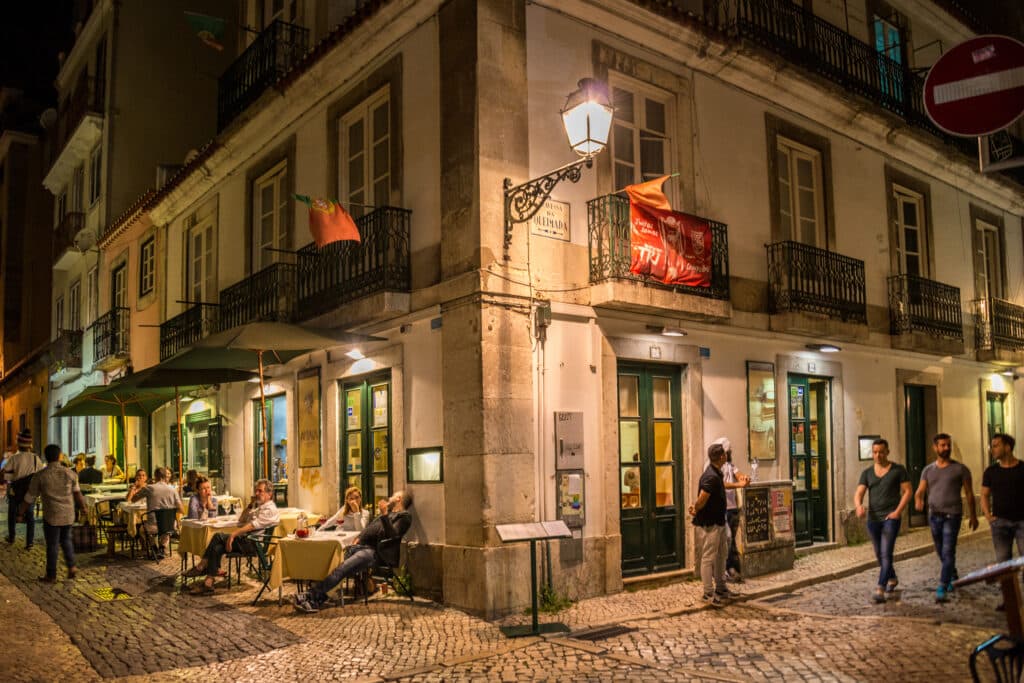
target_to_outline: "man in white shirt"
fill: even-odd
[[[207,547],[199,564],[185,574],[186,578],[207,575],[204,583],[193,589],[192,593],[198,595],[214,593],[214,581],[220,569],[220,564],[224,555],[229,552],[255,553],[256,546],[246,535],[254,531],[259,531],[278,526],[280,519],[279,512],[273,500],[273,485],[268,479],[260,479],[255,483],[253,497],[238,521],[240,527],[230,534],[220,532],[214,536]]]
[[[17,436],[18,451],[7,459],[4,468],[4,477],[8,485],[8,529],[7,542],[12,545],[15,539],[18,510],[26,495],[33,475],[45,466],[32,449],[32,432],[28,429],[23,429]],[[34,543],[35,521],[34,516],[31,512],[23,517],[26,527],[26,549],[30,549]]]
[[[46,573],[38,580],[45,583],[55,583],[59,549],[63,550],[68,578],[75,578],[77,570],[70,530],[75,519],[75,505],[85,512],[86,504],[79,488],[77,476],[73,469],[62,466],[60,462],[60,446],[51,443],[43,450],[48,464],[31,478],[31,483],[19,510],[19,514],[28,514],[36,498],[41,497],[43,501],[44,519],[44,534],[46,542]]]
[[[169,484],[170,470],[164,467],[159,467],[154,470],[152,481],[147,486],[139,487],[133,483],[127,494],[126,499],[129,503],[134,500],[145,500],[147,504],[147,513],[153,513],[160,510],[169,510],[181,511],[183,507],[182,499],[177,489]],[[158,536],[158,527],[155,514],[147,514],[145,529],[149,536],[156,539],[156,553],[157,559],[163,559],[166,555],[165,548],[171,534],[170,530]]]

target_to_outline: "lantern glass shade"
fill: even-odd
[[[586,78],[579,81],[579,88],[569,96],[562,112],[563,121],[570,146],[578,154],[584,157],[590,157],[602,151],[607,144],[613,115],[613,109],[610,104],[606,87],[594,79]]]

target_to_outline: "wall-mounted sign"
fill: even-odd
[[[530,220],[530,233],[534,235],[570,242],[570,203],[550,200],[545,202],[534,216]]]

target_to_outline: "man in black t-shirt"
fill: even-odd
[[[981,505],[983,513],[989,523],[997,562],[1009,560],[1012,556],[1012,547],[1015,541],[1019,556],[1024,554],[1024,466],[1013,454],[1015,440],[1012,436],[1002,433],[993,435],[990,444],[990,453],[996,461],[983,472],[981,495]]]
[[[724,481],[721,469],[726,460],[726,452],[721,442],[715,442],[708,449],[709,464],[700,478],[698,497],[688,510],[697,532],[695,541],[701,549],[700,573],[704,590],[703,599],[712,606],[721,606],[722,599],[735,596],[724,584],[725,562],[728,551],[728,537],[726,529],[726,495]]]

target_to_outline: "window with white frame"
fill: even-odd
[[[671,172],[674,111],[671,96],[667,93],[645,84],[613,75],[610,79],[612,86],[612,97],[615,114],[610,144],[614,174],[614,187],[619,190],[628,185],[650,180]],[[671,194],[671,186],[665,188],[667,194]]]
[[[974,218],[974,240],[975,256],[974,260],[976,296],[980,299],[999,298],[1004,297],[1000,227],[980,218]]]
[[[85,418],[84,428],[85,426],[85,451],[91,453],[96,451],[96,418],[90,416]]]
[[[64,328],[64,296],[59,296],[55,301],[54,309],[55,323],[55,330],[59,331]]]
[[[83,418],[75,417],[70,417],[69,451],[72,453],[79,451],[79,444],[80,426],[79,421]]]
[[[73,172],[70,188],[70,206],[69,210],[72,212],[81,212],[83,208],[84,178],[84,165],[78,165]]]
[[[928,277],[927,233],[925,221],[924,198],[921,194],[894,183],[892,188],[896,212],[895,218],[899,273],[923,277]]]
[[[259,7],[264,28],[270,25],[273,21],[278,20],[293,24],[299,16],[300,11],[299,0],[261,0]]]
[[[88,271],[86,278],[86,290],[85,321],[85,325],[91,324],[96,318],[98,313],[97,308],[97,296],[98,290],[97,285],[98,271],[95,266]]]
[[[68,329],[73,330],[81,330],[81,281],[77,280],[69,286],[68,301]]]
[[[67,205],[68,195],[67,188],[63,188],[58,196],[55,208],[56,213],[55,216],[55,226],[59,226],[67,212]]]
[[[111,270],[111,306],[114,308],[126,307],[128,302],[127,295],[127,263],[123,262]]]
[[[391,167],[391,121],[389,88],[385,87],[339,118],[339,197],[348,210],[357,217],[367,212],[367,207],[390,205]]]
[[[155,237],[151,236],[143,242],[140,248],[139,275],[139,296],[144,296],[152,292],[155,286]]]
[[[102,153],[101,148],[98,144],[91,154],[90,159],[89,201],[91,207],[99,198],[101,191],[102,167]]]
[[[822,157],[819,151],[779,135],[776,139],[776,157],[779,221],[785,239],[827,249],[822,166]]]
[[[283,161],[254,181],[253,189],[254,216],[253,237],[253,272],[258,271],[279,260],[281,254],[273,249],[289,249],[291,245],[289,210],[290,205],[287,189],[287,161]]]
[[[215,212],[211,211],[202,217],[195,215],[190,217],[186,240],[186,270],[185,279],[186,287],[185,298],[191,302],[214,302],[217,296],[216,279],[215,226]]]

